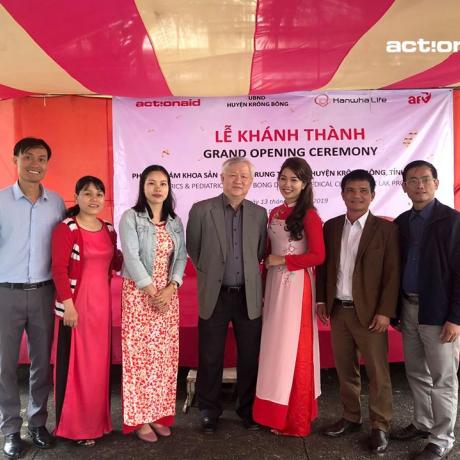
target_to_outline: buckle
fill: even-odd
[[[244,286],[222,286],[221,290],[222,289],[225,292],[229,294],[236,294],[241,292],[244,288]]]
[[[339,298],[335,299],[335,302],[345,309],[354,309],[355,307],[354,302],[351,300],[346,300],[338,299]]]
[[[35,290],[42,286],[44,284],[42,283],[31,283],[29,284],[25,284],[23,288],[24,291],[28,291]]]

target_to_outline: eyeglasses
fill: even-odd
[[[428,176],[423,176],[425,177],[417,178],[412,178],[406,181],[406,185],[413,186],[419,186],[420,184],[425,185],[429,184],[431,182],[437,180],[432,177]]]

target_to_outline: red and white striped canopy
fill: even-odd
[[[177,96],[224,96],[278,93],[303,90],[451,87],[460,85],[460,54],[448,44],[460,40],[460,0],[115,0],[0,0],[0,99],[30,94],[95,94],[140,97]],[[421,43],[427,45],[405,53],[387,53],[387,42]]]

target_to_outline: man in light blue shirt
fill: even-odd
[[[42,139],[24,138],[15,145],[13,160],[18,170],[18,182],[0,191],[0,417],[0,428],[5,437],[3,452],[7,458],[19,458],[25,449],[20,434],[22,420],[20,413],[20,400],[16,372],[22,335],[26,331],[29,346],[30,366],[28,417],[28,432],[35,447],[50,448],[54,441],[46,429],[47,401],[50,389],[50,368],[49,364],[53,324],[53,307],[54,287],[51,277],[51,234],[54,227],[63,217],[65,209],[63,200],[59,195],[44,188],[41,182],[46,174],[51,153],[50,147]]]

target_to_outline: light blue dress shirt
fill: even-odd
[[[55,225],[63,219],[65,208],[63,200],[57,193],[47,190],[42,186],[42,194],[34,204],[24,195],[17,182],[11,186],[0,190],[0,282],[21,283],[36,283],[51,279],[51,236]]]

